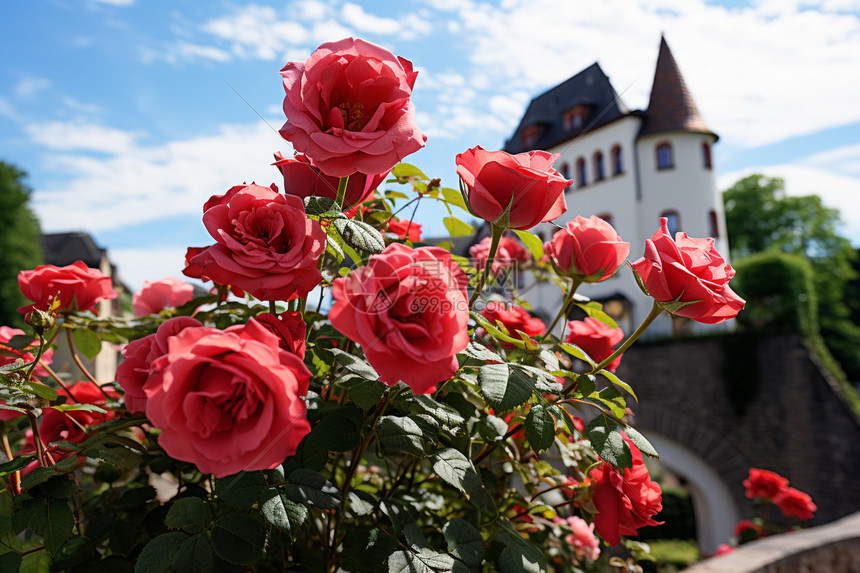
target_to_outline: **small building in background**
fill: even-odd
[[[631,244],[630,261],[642,256],[645,242],[659,227],[659,217],[667,217],[670,231],[686,231],[690,237],[713,237],[720,254],[729,257],[722,199],[716,187],[712,149],[718,138],[702,118],[665,39],[661,39],[648,108],[644,111],[628,109],[597,63],[533,99],[504,150],[513,154],[539,149],[562,154],[553,166],[574,183],[565,191],[568,211],[554,223],[561,225],[576,217],[596,215],[610,222],[622,238]],[[637,288],[630,269],[624,268],[603,283],[582,286],[579,293],[605,303],[605,307],[628,335],[648,313],[652,304]],[[558,285],[545,283],[532,286],[524,297],[545,320],[552,320],[563,299]],[[653,336],[699,331],[703,326],[688,320],[662,317],[648,331]],[[546,242],[558,228],[550,223],[531,229]]]

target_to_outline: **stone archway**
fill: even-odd
[[[702,554],[713,554],[719,544],[726,543],[733,534],[734,525],[740,520],[740,513],[730,491],[721,477],[704,459],[688,448],[674,440],[656,432],[644,432],[647,438],[660,454],[660,463],[673,473],[685,479],[693,502],[697,531],[697,541]]]

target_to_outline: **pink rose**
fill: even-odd
[[[100,300],[117,298],[118,293],[111,288],[111,279],[101,274],[100,270],[88,268],[81,260],[62,268],[52,265],[42,265],[33,270],[23,270],[18,275],[18,282],[23,295],[35,303],[18,309],[23,314],[29,313],[34,309],[47,310],[56,295],[60,302],[56,312],[60,313],[87,310],[95,311],[95,306]]]
[[[299,356],[302,360],[305,356],[307,327],[301,312],[294,311],[292,312],[284,312],[276,316],[270,313],[263,313],[255,317],[256,320],[278,337],[280,347]]]
[[[543,335],[546,330],[546,326],[540,318],[532,317],[523,307],[511,303],[507,303],[499,301],[489,301],[481,313],[491,324],[495,325],[497,321],[501,322],[514,338],[520,338],[515,331],[521,331],[530,337]],[[513,348],[514,344],[503,342],[502,345],[506,347]]]
[[[360,39],[346,39],[321,45],[305,63],[290,62],[281,71],[286,95],[283,106],[287,121],[279,132],[298,151],[307,155],[312,163],[328,176],[343,177],[358,172],[374,176],[390,171],[401,159],[423,147],[427,138],[415,124],[413,103],[410,98],[417,72],[413,71],[411,63],[379,46]]]
[[[590,472],[589,476],[593,481],[592,501],[598,512],[594,517],[594,523],[598,534],[610,545],[615,546],[620,543],[620,535],[635,536],[640,527],[660,525],[653,517],[662,510],[662,492],[659,485],[651,480],[638,449],[624,436],[630,448],[633,460],[632,467],[620,470],[605,462]]]
[[[568,222],[564,228],[554,234],[553,238],[544,245],[544,249],[562,274],[577,277],[589,283],[602,281],[611,277],[625,260],[629,252],[629,243],[623,242],[610,224],[594,215],[588,219],[578,216],[573,220]]]
[[[623,331],[619,328],[613,328],[592,317],[587,317],[582,321],[568,321],[570,332],[565,339],[565,342],[576,345],[586,352],[591,359],[598,363],[609,357],[614,351],[613,346],[619,343],[624,337]],[[604,368],[611,372],[615,372],[620,363],[623,352]]]
[[[499,242],[490,272],[492,276],[499,277],[505,268],[511,268],[529,261],[530,257],[529,251],[517,240],[509,237],[501,237]],[[487,261],[491,244],[491,237],[486,237],[470,248],[469,252],[473,264],[478,271],[482,271]]]
[[[408,240],[413,243],[421,241],[421,229],[422,225],[409,220],[403,220],[392,218],[388,221],[387,228],[387,232],[395,234],[400,240]]]
[[[204,212],[203,221],[210,235],[218,242],[196,254],[190,248],[184,273],[189,276],[211,280],[218,284],[237,287],[262,300],[289,300],[296,297],[304,297],[322,280],[317,261],[325,250],[325,232],[318,222],[306,217],[302,201],[299,197],[281,195],[271,189],[251,184],[238,189],[234,187],[225,196],[213,196],[207,204],[209,208]]]
[[[645,256],[632,264],[649,293],[655,300],[662,303],[687,302],[692,303],[677,310],[667,309],[674,314],[708,324],[718,323],[735,317],[746,303],[729,287],[728,282],[736,273],[715,249],[713,238],[697,239],[689,238],[686,233],[678,232],[674,241],[668,231],[666,218],[660,218],[661,228],[645,244]]]
[[[307,392],[311,375],[299,357],[280,348],[278,338],[254,319],[247,324],[231,327],[224,331],[205,327],[190,327],[171,337],[168,342],[169,352],[154,361],[151,368],[159,374],[159,383],[146,386],[146,414],[154,426],[162,430],[158,442],[167,454],[177,459],[194,463],[200,471],[222,477],[240,472],[275,468],[295,451],[300,441],[310,430],[303,397]]]
[[[190,284],[173,277],[167,277],[157,281],[145,281],[141,290],[133,295],[132,304],[135,316],[139,317],[158,313],[165,308],[180,306],[193,299],[194,286]]]
[[[795,517],[803,521],[811,519],[817,508],[808,494],[794,488],[789,487],[775,495],[773,501],[779,508],[782,513],[785,517]]]
[[[166,321],[160,325],[155,333],[130,342],[123,348],[122,353],[124,359],[116,369],[116,381],[123,389],[125,393],[124,399],[126,407],[131,413],[145,413],[147,399],[145,388],[150,379],[155,380],[159,374],[152,372],[152,362],[168,352],[168,339],[188,327],[197,327],[202,326],[200,322],[190,317],[180,316]]]
[[[714,556],[722,555],[730,553],[734,551],[734,547],[730,545],[726,544],[719,544],[716,549]]]
[[[434,247],[411,248],[399,243],[392,243],[380,253],[372,256],[367,266],[356,269],[346,277],[335,279],[333,286],[334,304],[329,316],[333,326],[352,340],[360,344],[367,359],[379,374],[382,381],[392,386],[402,379],[417,395],[433,392],[438,384],[450,378],[458,368],[456,355],[468,345],[467,326],[469,315],[466,297],[466,277],[447,251]]]
[[[583,519],[577,516],[570,516],[565,520],[555,518],[556,522],[570,527],[572,533],[565,536],[564,539],[567,544],[573,547],[576,555],[580,558],[584,558],[593,561],[597,559],[600,553],[599,545],[599,541],[594,533],[595,523],[590,524]]]
[[[326,175],[311,164],[307,156],[299,154],[292,158],[283,158],[280,153],[275,153],[276,162],[272,165],[277,166],[284,178],[284,194],[297,196],[303,199],[309,196],[325,197],[336,200],[339,178]],[[359,172],[350,175],[346,188],[342,207],[345,211],[373,197],[373,191],[385,180],[390,170],[372,176]]]
[[[756,468],[750,468],[748,478],[742,483],[746,489],[745,494],[748,499],[761,498],[770,501],[774,499],[778,494],[784,491],[788,488],[789,480],[772,471]]]
[[[528,229],[540,223],[552,220],[563,214],[567,210],[563,190],[571,183],[552,168],[552,164],[560,155],[537,150],[513,156],[503,151],[487,151],[477,146],[456,156],[457,172],[467,187],[468,199],[472,213],[499,226],[520,229]],[[509,220],[498,220],[511,204]]]

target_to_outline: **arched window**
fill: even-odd
[[[594,167],[594,175],[595,181],[602,181],[605,177],[605,172],[604,165],[603,156],[602,152],[598,151],[593,155]]]
[[[561,164],[560,171],[561,175],[566,179],[570,179],[569,172],[569,163],[565,162]]]
[[[576,166],[576,184],[579,188],[587,186],[586,167],[586,162],[584,158],[580,157],[577,161]]]
[[[716,239],[719,238],[719,228],[717,214],[713,209],[709,211],[710,236]]]
[[[670,235],[674,237],[676,233],[681,230],[680,221],[680,217],[677,211],[673,210],[667,210],[660,214],[661,218],[665,217],[667,220],[667,227]]]
[[[674,167],[671,144],[667,142],[663,142],[657,145],[656,149],[657,169],[669,169]]]
[[[703,165],[705,169],[712,169],[711,150],[710,146],[707,142],[703,142],[702,145],[703,161]]]
[[[623,173],[623,163],[622,150],[620,145],[616,144],[611,151],[613,171],[613,175],[619,175]]]

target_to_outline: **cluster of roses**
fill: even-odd
[[[154,333],[128,343],[116,377],[129,412],[143,414],[159,432],[158,443],[172,458],[193,463],[202,471],[220,477],[244,471],[273,469],[293,453],[310,428],[305,400],[312,375],[303,361],[308,333],[301,310],[311,290],[328,282],[324,277],[330,219],[308,216],[304,197],[328,197],[339,216],[363,218],[362,203],[371,201],[376,188],[403,157],[423,147],[426,138],[415,124],[411,92],[417,74],[410,63],[371,43],[350,39],[322,45],[305,63],[292,62],[282,69],[287,121],[280,132],[300,154],[292,158],[275,157],[284,179],[284,193],[275,186],[239,185],[209,199],[203,207],[203,223],[216,243],[187,251],[184,274],[270,303],[272,312],[258,314],[246,323],[218,330],[186,315],[166,320]],[[386,218],[384,229],[404,242],[392,242],[361,265],[330,282],[334,302],[327,318],[334,328],[355,344],[386,385],[407,384],[415,394],[430,394],[459,370],[458,355],[470,344],[469,312],[498,261],[524,260],[528,255],[516,241],[503,235],[506,229],[526,230],[565,213],[564,190],[570,183],[551,166],[560,157],[540,150],[513,156],[476,147],[456,156],[457,172],[463,181],[463,203],[470,213],[491,223],[492,235],[472,252],[481,272],[470,296],[468,277],[446,249],[413,246],[418,225]],[[645,256],[632,264],[646,292],[656,300],[650,321],[664,310],[705,323],[715,323],[735,316],[744,303],[727,285],[734,272],[715,250],[712,239],[693,239],[680,232],[673,239],[663,219],[660,229],[646,243]],[[570,283],[557,318],[548,328],[520,306],[490,303],[483,312],[487,320],[528,337],[546,335],[569,309],[578,285],[608,279],[624,263],[630,248],[606,221],[576,217],[544,246],[549,265]],[[605,462],[597,464],[579,487],[590,486],[597,517],[590,526],[577,516],[556,523],[571,535],[583,558],[597,557],[596,541],[585,533],[594,530],[611,545],[644,526],[657,524],[653,517],[661,508],[660,488],[649,477],[638,449],[628,440],[633,466],[621,470]],[[65,313],[92,309],[97,301],[115,297],[108,280],[78,264],[63,268],[46,266],[20,274],[22,291],[41,309]],[[614,351],[624,334],[594,319],[571,323],[568,338],[611,372],[634,337]],[[149,284],[135,299],[135,313],[143,314],[188,301],[193,294],[186,286],[168,281]],[[293,310],[276,314],[275,302],[294,301]],[[62,439],[76,441],[69,431]]]

